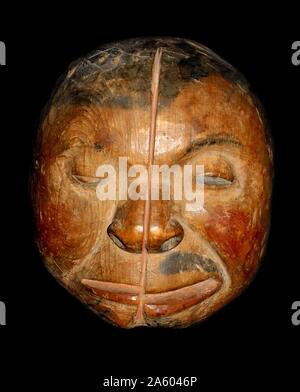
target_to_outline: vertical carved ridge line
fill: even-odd
[[[159,84],[161,68],[162,49],[158,48],[155,54],[152,70],[151,93],[151,119],[149,141],[148,170],[148,176],[147,197],[145,203],[143,225],[142,259],[141,264],[140,290],[139,297],[139,302],[135,319],[135,324],[144,324],[144,296],[145,292],[146,278],[148,255],[147,249],[149,234],[151,210],[151,189],[152,167],[154,160],[156,130],[158,105],[159,89]]]

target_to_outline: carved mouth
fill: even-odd
[[[192,285],[177,289],[154,294],[150,293],[143,294],[144,310],[147,316],[151,317],[166,316],[179,312],[201,302],[212,295],[221,288],[222,282],[218,279],[210,277],[210,278]],[[106,282],[88,279],[82,279],[81,282],[88,290],[98,297],[123,304],[132,305],[138,305],[140,300],[141,290],[140,286],[131,285],[118,283]]]

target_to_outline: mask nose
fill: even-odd
[[[136,253],[141,253],[143,241],[144,233],[143,225],[145,201],[134,201],[130,200],[118,208],[118,209],[112,222],[107,229],[107,233],[112,241],[120,248],[129,252]],[[184,234],[183,229],[179,222],[170,218],[169,201],[151,201],[151,212],[147,247],[148,253],[157,253],[169,251],[174,248],[182,241]]]

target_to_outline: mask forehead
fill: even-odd
[[[167,104],[158,109],[155,150],[155,157],[157,161],[176,160],[186,151],[196,139],[208,137],[212,134],[220,134],[240,140],[254,152],[261,151],[269,147],[269,142],[266,128],[260,110],[249,93],[240,85],[227,80],[219,75],[210,75],[196,83],[190,82]],[[63,132],[58,126],[56,130],[60,135],[58,141],[62,143],[69,143],[77,136],[91,144],[100,144],[115,154],[132,157],[138,161],[146,161],[149,149],[149,132],[150,124],[149,107],[143,107],[125,108],[118,105],[110,106],[98,104],[86,106],[73,106],[60,110],[62,117],[67,116],[71,111],[73,118]]]

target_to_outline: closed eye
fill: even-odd
[[[96,187],[102,179],[98,177],[86,176],[77,175],[73,174],[72,177],[77,183],[82,185],[92,187]]]
[[[233,182],[233,180],[224,178],[222,177],[210,175],[205,175],[204,178],[204,184],[210,186],[227,186],[232,184]]]

